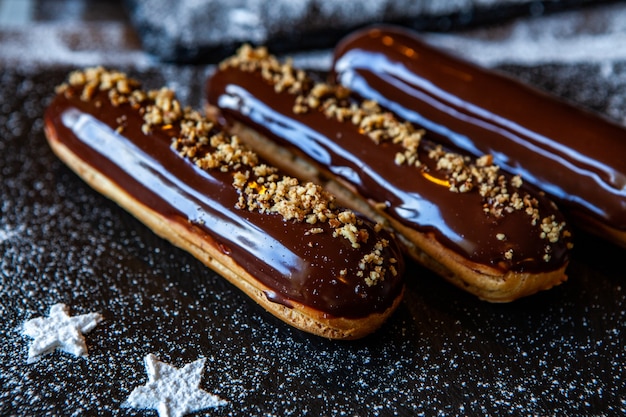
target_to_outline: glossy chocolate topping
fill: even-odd
[[[472,192],[452,192],[447,174],[436,167],[437,162],[429,156],[438,146],[426,138],[422,139],[417,152],[422,165],[418,167],[394,162],[398,154],[405,151],[401,145],[387,141],[377,145],[358,125],[327,116],[322,110],[296,111],[294,106],[300,99],[286,88],[278,93],[276,84],[264,78],[261,71],[253,71],[232,65],[224,65],[207,81],[207,96],[209,103],[218,106],[226,119],[241,121],[296,152],[314,160],[326,171],[353,184],[362,196],[384,204],[389,215],[408,227],[435,235],[440,242],[472,261],[504,271],[551,271],[563,266],[568,257],[568,232],[562,231],[555,243],[541,237],[540,224],[531,225],[532,220],[524,210],[513,210],[502,215],[494,215],[485,212],[490,204],[476,189]],[[550,201],[540,195],[532,195],[537,200],[541,218],[550,218],[555,223],[563,225],[563,218]],[[521,196],[528,191],[523,185],[518,191]]]
[[[617,229],[626,230],[626,129],[599,116],[575,107],[505,76],[461,60],[423,43],[412,32],[393,28],[376,28],[359,32],[345,39],[336,49],[334,71],[338,81],[364,98],[373,99],[402,117],[439,134],[455,145],[477,155],[490,153],[503,169],[521,175],[525,180],[544,190],[575,215],[580,213],[592,216]]]
[[[269,288],[268,299],[290,307],[294,300],[333,316],[361,317],[388,309],[401,291],[403,266],[399,249],[387,233],[375,233],[372,223],[359,221],[359,230],[365,230],[370,236],[357,248],[346,238],[333,237],[333,228],[329,222],[308,223],[304,221],[288,220],[278,213],[265,213],[241,207],[241,194],[233,185],[235,175],[244,169],[203,169],[173,148],[173,138],[180,137],[181,127],[174,123],[158,123],[147,127],[145,121],[146,107],[150,100],[140,106],[127,103],[113,104],[107,91],[97,91],[87,100],[81,98],[81,87],[69,86],[50,103],[45,115],[46,123],[53,126],[59,139],[69,150],[124,189],[127,193],[167,218],[205,236],[208,244],[214,245]],[[384,275],[372,285],[366,284],[359,266],[365,254],[371,253],[383,238],[390,243],[382,251],[382,264],[388,266],[395,261],[393,268],[384,269]]]

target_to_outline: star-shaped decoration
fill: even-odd
[[[145,385],[134,388],[124,405],[125,407],[157,410],[160,417],[180,417],[186,414],[210,408],[226,405],[226,401],[199,388],[205,362],[204,358],[199,359],[179,369],[160,361],[152,354],[148,354],[144,360],[148,377],[148,381]]]
[[[84,338],[82,334],[90,331],[102,320],[102,316],[97,313],[92,313],[71,317],[69,315],[69,309],[65,304],[59,303],[51,307],[48,317],[38,317],[25,322],[22,329],[23,334],[34,339],[31,344],[29,349],[27,363],[32,363],[38,360],[40,356],[58,348],[63,351],[76,356],[87,356],[87,347]]]

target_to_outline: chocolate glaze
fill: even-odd
[[[327,223],[314,225],[326,229],[324,233],[305,235],[312,225],[284,220],[280,214],[263,214],[235,208],[238,195],[236,189],[232,187],[232,173],[224,173],[217,170],[204,171],[178,155],[170,146],[172,138],[178,133],[176,128],[166,131],[155,127],[149,135],[142,134],[142,116],[128,104],[112,106],[105,93],[100,92],[93,100],[86,102],[75,96],[58,95],[46,110],[45,122],[56,131],[60,141],[85,162],[120,186],[133,197],[169,219],[206,236],[207,243],[217,247],[269,288],[268,299],[290,307],[293,300],[320,310],[329,316],[360,317],[386,310],[401,292],[403,265],[399,249],[389,235],[381,234],[392,242],[384,251],[385,260],[397,259],[398,276],[393,276],[388,270],[384,280],[369,288],[356,274],[360,258],[371,250],[376,241],[372,223],[367,222],[361,226],[369,231],[371,238],[355,250],[345,238],[330,238],[332,231]],[[116,133],[117,121],[122,115],[126,118],[124,132],[120,134]],[[347,269],[348,273],[340,277],[341,269]]]
[[[544,190],[574,215],[585,214],[620,230],[626,230],[626,129],[599,116],[578,108],[491,70],[485,69],[447,54],[420,41],[414,33],[391,27],[382,27],[357,32],[340,43],[336,49],[333,69],[337,80],[363,97],[375,100],[404,118],[441,135],[450,142],[476,155],[491,153],[498,164],[508,171],[519,174],[527,181]]]
[[[497,268],[502,271],[551,271],[563,266],[569,257],[566,242],[562,240],[552,245],[550,262],[542,260],[547,241],[540,239],[537,227],[531,227],[529,218],[522,212],[516,212],[497,218],[485,214],[482,209],[483,201],[478,192],[454,193],[432,179],[443,175],[430,166],[429,175],[424,175],[423,170],[413,167],[399,166],[394,163],[394,155],[400,150],[399,146],[387,142],[377,145],[368,137],[360,133],[357,126],[327,118],[320,110],[297,114],[292,111],[295,96],[286,92],[276,93],[272,85],[263,80],[259,72],[246,72],[234,67],[220,68],[206,83],[208,102],[219,107],[225,120],[238,120],[297,153],[315,161],[322,169],[351,183],[362,196],[386,204],[388,214],[406,226],[427,233],[433,233],[439,241],[470,260]],[[563,218],[552,203],[541,195],[537,195],[544,215],[554,214],[560,222]],[[425,155],[435,144],[423,138],[419,158],[428,164],[428,159]],[[511,260],[505,259],[504,252],[512,248],[516,256]],[[507,235],[506,242],[496,239],[498,232]]]

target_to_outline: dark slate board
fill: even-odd
[[[147,382],[142,358],[150,352],[178,368],[202,356],[208,359],[201,387],[229,401],[229,405],[196,415],[229,416],[351,416],[434,415],[614,415],[626,412],[626,293],[623,264],[624,250],[579,232],[567,283],[550,291],[506,305],[486,304],[456,289],[417,265],[409,264],[407,296],[396,313],[378,333],[357,342],[332,342],[294,330],[271,316],[198,261],[159,238],[123,210],[94,191],[56,159],[44,141],[42,114],[56,84],[63,80],[69,68],[16,69],[0,67],[0,300],[0,415],[157,415],[154,411],[120,408],[132,389]],[[25,364],[30,340],[19,333],[24,320],[47,314],[50,306],[59,301],[70,306],[72,315],[99,311],[105,320],[86,336],[90,356],[79,358],[57,351],[32,364]],[[130,72],[154,88],[172,75],[153,68],[145,73]],[[192,89],[191,81],[203,78],[205,68],[188,69],[177,82]],[[550,77],[511,66],[510,70],[549,84]]]

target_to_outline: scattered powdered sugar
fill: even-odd
[[[2,59],[0,78],[0,254],[0,415],[81,415],[146,416],[154,411],[121,407],[146,377],[143,359],[152,352],[172,367],[181,369],[200,358],[207,358],[198,388],[227,400],[229,404],[205,411],[207,415],[235,416],[530,415],[617,415],[626,413],[626,353],[623,340],[626,329],[626,294],[623,283],[622,250],[579,232],[567,283],[547,292],[507,305],[486,304],[458,290],[414,264],[408,265],[406,297],[397,311],[378,333],[359,341],[339,343],[307,335],[270,316],[246,296],[184,252],[163,241],[114,204],[93,191],[58,161],[45,142],[42,116],[56,86],[76,64],[72,50],[65,48],[63,60],[41,60],[39,66],[10,65]],[[626,64],[614,60],[584,63],[496,64],[502,69],[607,113],[624,114]],[[89,357],[83,361],[55,350],[25,367],[29,341],[17,329],[30,318],[45,315],[50,305],[60,302],[71,306],[74,314],[98,311],[106,317],[106,324],[95,327],[88,336]],[[197,107],[202,103],[201,86],[209,67],[137,66],[128,61],[128,69],[151,86],[174,85],[186,102]],[[316,63],[315,53],[302,58]],[[110,61],[94,53],[90,59]]]
[[[19,64],[32,65],[36,64],[88,66],[93,65],[135,66],[139,68],[144,68],[155,64],[153,59],[147,54],[141,50],[139,42],[128,25],[120,22],[85,22],[68,24],[64,22],[53,22],[6,29],[0,32],[0,41],[3,45],[0,49],[0,57],[5,64]]]
[[[0,243],[10,240],[14,238],[19,238],[20,234],[24,232],[26,226],[22,225],[16,226],[7,225],[3,225],[3,228],[0,229]]]
[[[486,66],[493,66],[505,64],[533,65],[558,62],[562,64],[601,63],[616,61],[626,62],[626,3],[618,3],[608,6],[551,14],[531,19],[520,19],[491,28],[480,28],[454,33],[424,35],[425,39],[435,45],[450,49],[462,56]]]

